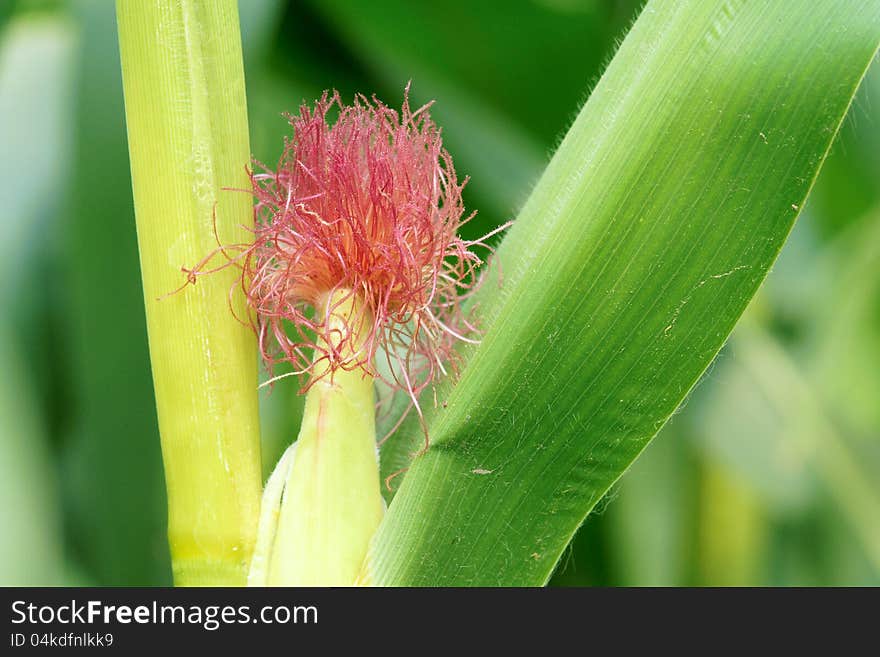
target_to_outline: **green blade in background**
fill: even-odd
[[[485,284],[480,299],[487,329],[455,388],[439,391],[445,406],[431,417],[432,449],[413,463],[377,535],[367,566],[373,582],[380,585],[537,585],[546,582],[565,546],[588,512],[664,424],[720,348],[774,260],[799,211],[880,38],[880,4],[872,2],[713,3],[686,1],[649,2],[555,155],[500,250],[505,275],[503,288]]]
[[[624,586],[679,586],[688,584],[689,542],[697,489],[696,465],[690,452],[687,432],[679,425],[670,422],[664,430],[663,439],[652,442],[646,451],[618,482],[609,494],[615,497],[605,513],[605,520],[609,523],[614,563],[617,567],[616,582]]]
[[[61,585],[71,583],[63,552],[61,505],[48,428],[52,423],[45,410],[52,398],[50,377],[58,375],[45,343],[51,334],[45,304],[51,304],[53,284],[47,263],[58,244],[48,235],[57,234],[56,212],[62,204],[58,195],[47,196],[45,191],[65,187],[70,160],[70,140],[64,124],[70,112],[73,71],[70,60],[77,47],[77,34],[70,20],[54,16],[22,16],[0,25],[0,168],[0,309],[0,521],[0,586]],[[28,294],[34,285],[42,285],[40,295]]]
[[[81,50],[78,57],[76,110],[71,125],[74,151],[69,206],[63,221],[65,325],[64,353],[70,362],[67,385],[72,391],[71,426],[60,458],[68,539],[86,571],[99,585],[166,585],[170,583],[166,525],[166,503],[145,328],[126,143],[121,80],[113,4],[79,0],[71,8],[81,31]]]

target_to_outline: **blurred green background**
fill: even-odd
[[[113,3],[109,0],[31,1],[0,0],[0,542],[0,584],[169,585],[162,474],[138,266]],[[730,341],[689,399],[587,521],[562,559],[553,585],[878,585],[880,579],[880,68],[873,66],[782,256]],[[465,199],[479,216],[467,229],[473,237],[514,216],[562,134],[639,9],[633,0],[535,0],[425,3],[402,0],[244,0],[240,2],[253,153],[259,160],[274,162],[288,128],[281,116],[335,86],[347,98],[359,90],[399,105],[406,80],[412,79],[414,101],[438,100],[433,112],[461,174],[471,175]],[[280,394],[262,397],[265,471],[296,432],[298,405]]]

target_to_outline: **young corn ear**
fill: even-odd
[[[351,371],[341,370],[317,379],[307,393],[303,422],[297,442],[287,450],[269,480],[264,493],[257,543],[248,580],[250,586],[347,586],[355,583],[372,537],[385,511],[380,488],[374,417],[375,405],[373,377],[360,368]],[[363,339],[341,344],[341,336],[366,334],[371,319],[365,305],[349,292],[340,291],[326,297],[321,307],[332,343],[322,346],[331,351],[350,350],[355,352],[364,348]]]

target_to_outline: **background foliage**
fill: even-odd
[[[0,501],[0,583],[169,584],[163,485],[137,259],[113,4],[97,0],[61,2],[4,2],[0,7],[0,222]],[[585,523],[553,578],[552,584],[880,584],[880,403],[880,69],[873,67],[783,254],[734,336],[684,406]],[[280,114],[312,100],[326,87],[337,87],[345,98],[360,90],[399,104],[405,82],[412,78],[415,101],[438,100],[434,113],[461,173],[472,176],[465,200],[480,213],[467,230],[475,237],[514,215],[639,7],[629,0],[565,0],[441,3],[250,0],[240,3],[254,156],[273,163],[288,127]],[[262,397],[265,472],[296,432],[299,409],[281,387]]]

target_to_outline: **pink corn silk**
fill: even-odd
[[[262,356],[271,374],[279,363],[291,363],[305,391],[319,378],[340,370],[361,370],[408,394],[419,415],[418,396],[448,366],[455,370],[455,343],[476,330],[462,309],[462,302],[478,288],[480,259],[472,249],[478,246],[492,251],[483,241],[506,226],[473,241],[462,240],[456,233],[474,214],[465,217],[461,194],[466,180],[458,182],[450,154],[443,148],[440,130],[429,117],[430,103],[414,111],[409,108],[408,85],[400,113],[377,100],[358,95],[351,106],[342,105],[338,92],[323,94],[313,109],[303,104],[297,117],[288,115],[295,136],[288,138],[275,171],[255,161],[257,171],[249,172],[255,199],[253,242],[221,246],[192,269],[184,269],[191,284],[200,276],[232,265],[242,272],[235,287],[242,289],[252,313],[246,320],[257,333]],[[318,311],[319,299],[342,289],[360,298],[370,312],[367,335],[354,336],[348,327],[330,334],[327,319],[334,308]],[[390,374],[380,372],[375,365],[377,354],[388,361]],[[220,266],[205,268],[218,253],[226,259]],[[326,115],[338,107],[338,119],[330,126]],[[320,375],[315,374],[315,365],[324,362]],[[362,317],[348,323],[360,327]]]

